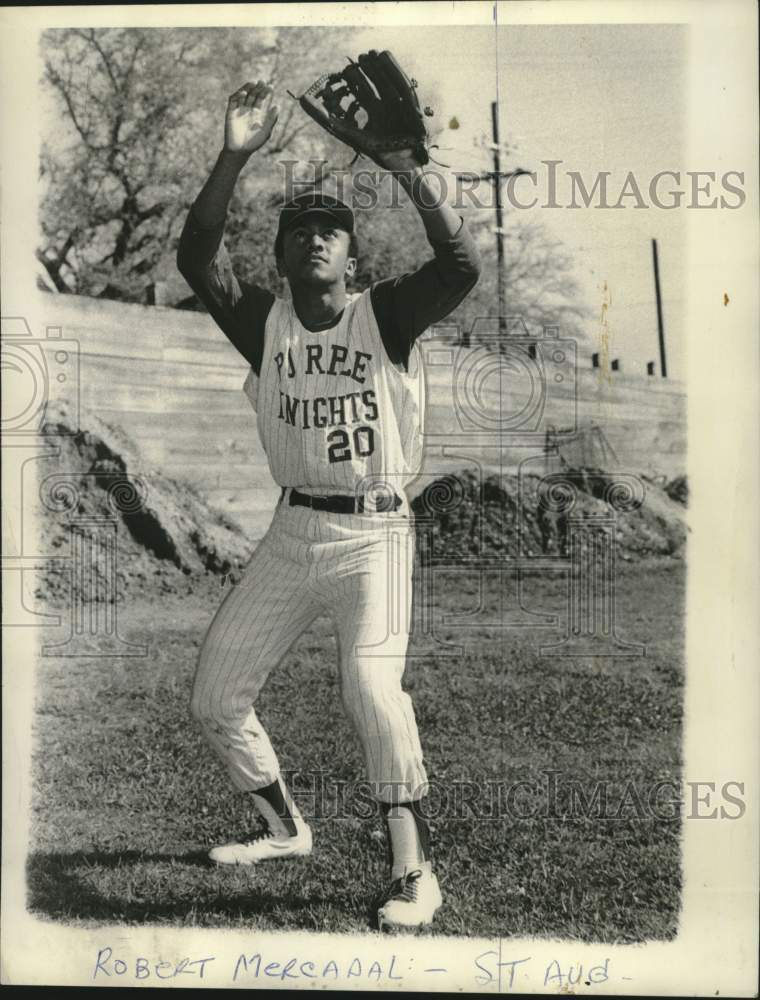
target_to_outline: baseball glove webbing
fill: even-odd
[[[423,117],[434,114],[430,108],[421,109],[416,91],[417,83],[408,77],[390,52],[371,50],[358,57],[358,63],[351,60],[342,72],[321,75],[305,92],[298,100],[305,112],[327,131],[353,149],[357,155],[367,155],[378,163],[382,154],[411,148],[414,159],[423,166],[429,162],[429,135]]]

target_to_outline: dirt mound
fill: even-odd
[[[236,579],[254,549],[239,526],[225,515],[209,506],[192,487],[162,475],[159,470],[146,468],[134,443],[121,430],[87,414],[83,430],[63,405],[49,408],[43,433],[51,451],[41,464],[37,510],[41,550],[65,557],[58,562],[47,562],[37,576],[37,596],[55,605],[77,598],[107,602],[120,601],[126,593],[219,593],[219,576]],[[561,491],[547,498],[538,476],[491,475],[482,482],[469,470],[441,476],[412,501],[419,536],[424,536],[434,559],[450,561],[511,556],[567,556],[573,519],[610,513],[616,478],[598,469],[563,470],[562,477],[571,481],[572,504]],[[630,561],[656,557],[682,557],[687,532],[683,505],[687,493],[685,480],[663,484],[637,479],[641,503],[624,506],[604,529],[614,533],[620,558]]]
[[[598,469],[568,469],[562,471],[562,479],[571,483],[570,492],[560,490],[552,495],[540,490],[541,477],[537,476],[493,475],[481,481],[469,470],[444,476],[428,485],[411,503],[418,522],[418,532],[427,532],[433,558],[445,560],[492,558],[496,556],[568,556],[571,526],[578,518],[589,520],[598,515],[614,515],[614,523],[603,529],[615,535],[618,556],[627,561],[637,561],[652,557],[683,557],[687,531],[683,508],[659,486],[642,478],[630,477],[636,488],[634,501],[615,486],[620,479]]]
[[[90,414],[86,416],[87,429],[80,428],[65,405],[49,406],[43,431],[51,455],[40,464],[40,483],[37,510],[41,550],[70,558],[48,564],[38,577],[37,595],[53,603],[71,600],[72,592],[84,598],[110,602],[121,599],[127,591],[143,590],[183,594],[211,584],[217,588],[219,574],[237,575],[253,549],[238,525],[211,507],[192,488],[145,467],[133,442],[121,431]]]

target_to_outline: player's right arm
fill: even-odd
[[[277,119],[277,108],[263,109],[263,103],[272,91],[261,81],[245,84],[229,98],[225,119],[224,146],[208,179],[190,210],[178,245],[177,266],[185,279],[228,338],[258,373],[261,361],[264,323],[275,298],[270,292],[237,279],[223,237],[228,205],[238,178],[249,157],[268,140]]]

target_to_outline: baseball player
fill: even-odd
[[[442,899],[431,865],[429,833],[421,804],[428,785],[412,703],[402,686],[411,609],[414,527],[404,486],[419,473],[424,399],[416,338],[449,313],[476,284],[480,266],[475,246],[460,217],[440,198],[407,150],[383,156],[382,167],[394,172],[419,214],[433,253],[416,271],[378,281],[358,296],[345,289],[358,264],[352,208],[325,194],[310,191],[283,206],[274,244],[278,272],[290,285],[289,301],[235,277],[222,237],[226,212],[237,178],[253,153],[267,142],[277,118],[277,109],[263,110],[271,89],[260,81],[244,85],[230,97],[226,113],[224,146],[187,219],[178,250],[178,268],[250,367],[243,387],[256,413],[258,432],[281,495],[270,526],[241,577],[220,605],[202,645],[192,695],[191,712],[225,765],[236,788],[247,795],[263,833],[248,831],[241,841],[212,848],[210,858],[220,864],[246,864],[310,854],[313,835],[281,777],[278,759],[253,707],[260,689],[297,637],[321,614],[331,618],[338,640],[341,700],[362,745],[369,781],[385,814],[392,864],[388,889],[378,901],[377,915],[380,928],[429,925]]]

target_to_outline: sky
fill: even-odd
[[[336,54],[336,70],[343,58],[371,48],[390,49],[410,76],[418,79],[421,101],[434,107],[433,126],[443,129],[435,156],[456,172],[492,170],[491,133],[491,102],[498,100],[501,141],[507,150],[501,168],[536,170],[537,187],[522,177],[515,185],[515,196],[526,202],[538,194],[540,203],[531,210],[508,209],[505,226],[535,219],[571,251],[583,300],[588,309],[586,355],[605,341],[610,358],[619,358],[623,372],[644,374],[648,360],[660,365],[651,240],[657,238],[669,376],[684,379],[686,366],[684,293],[687,235],[685,211],[633,207],[635,198],[625,199],[623,208],[567,207],[572,197],[568,172],[577,171],[590,191],[600,170],[609,172],[609,203],[616,203],[628,172],[632,170],[648,205],[649,180],[661,170],[682,171],[682,187],[688,190],[685,170],[716,169],[715,164],[686,163],[689,27],[677,24],[493,25],[399,26],[390,25],[346,32],[346,52]],[[558,207],[547,207],[548,161],[556,161]],[[493,253],[485,265],[495,267],[495,236]],[[51,110],[42,102],[43,122]]]
[[[434,105],[437,122],[446,126],[455,116],[460,128],[443,130],[438,157],[457,171],[491,169],[491,152],[481,146],[482,137],[491,138],[491,101],[499,100],[500,139],[511,147],[501,169],[520,168],[538,171],[537,188],[515,186],[516,197],[527,202],[537,193],[541,203],[532,211],[513,209],[506,224],[517,215],[537,218],[573,252],[584,297],[590,309],[589,339],[600,340],[603,303],[610,356],[620,358],[623,371],[644,373],[647,360],[659,360],[651,239],[657,238],[669,376],[685,377],[683,289],[686,237],[684,211],[634,207],[635,197],[624,199],[622,209],[564,208],[572,200],[567,171],[578,171],[590,191],[598,171],[610,171],[608,203],[617,202],[628,171],[633,171],[647,205],[650,178],[662,170],[716,169],[714,165],[686,164],[688,26],[661,25],[537,25],[375,28],[360,32],[352,42],[359,52],[370,47],[391,49],[408,74],[419,80],[421,100]],[[545,208],[548,174],[544,160],[557,160],[557,202],[564,207]],[[661,187],[663,202],[671,179]]]

